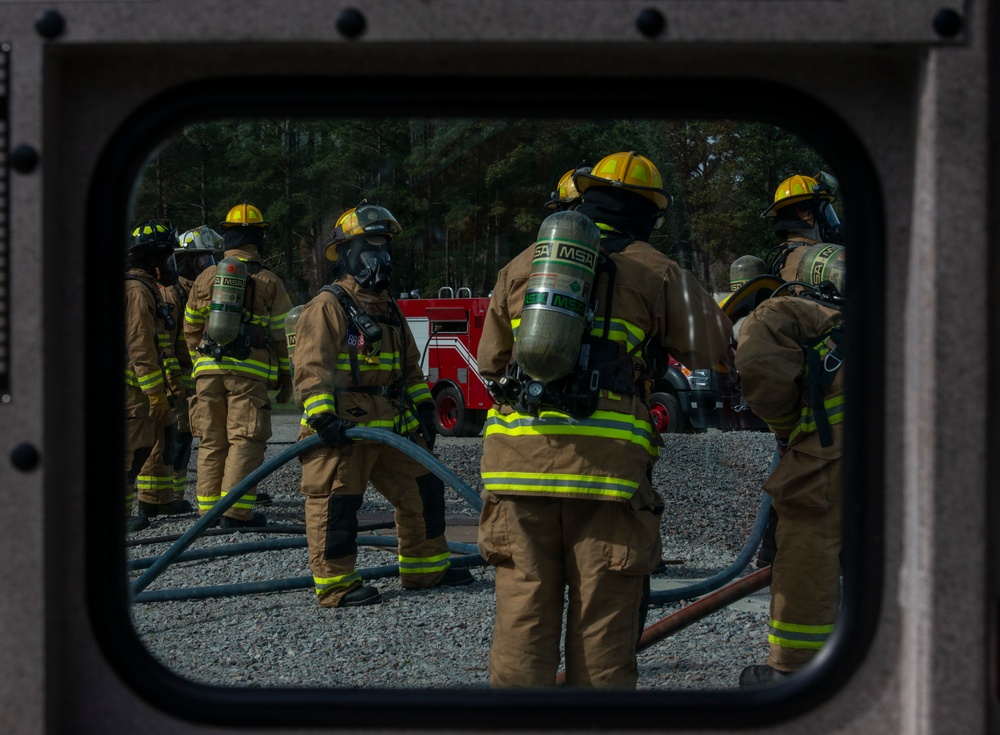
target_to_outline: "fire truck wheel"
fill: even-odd
[[[683,433],[686,428],[686,420],[681,412],[680,405],[676,397],[670,393],[660,392],[650,394],[649,403],[651,417],[655,428],[661,433]]]
[[[471,436],[477,435],[482,428],[482,422],[476,420],[475,414],[481,413],[467,409],[461,393],[457,388],[449,386],[440,391],[435,398],[435,419],[439,434],[448,437]]]

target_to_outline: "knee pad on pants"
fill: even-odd
[[[324,551],[324,559],[336,559],[357,553],[357,536],[358,526],[357,513],[362,504],[363,496],[359,495],[349,496],[342,496],[332,495],[328,500],[327,529],[326,547]]]
[[[423,517],[425,524],[427,539],[437,538],[445,533],[445,517],[444,484],[442,480],[434,474],[429,473],[416,478],[417,483],[423,507]]]

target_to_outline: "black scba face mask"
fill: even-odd
[[[353,239],[347,249],[345,261],[345,270],[363,288],[377,292],[386,290],[390,286],[393,267],[391,256],[391,240],[385,235],[364,235]]]

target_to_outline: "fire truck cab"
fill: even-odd
[[[489,302],[488,297],[473,297],[469,288],[459,288],[457,293],[450,287],[441,287],[436,298],[414,298],[404,293],[398,300],[399,306],[410,327],[421,353],[421,365],[435,401],[435,418],[438,430],[442,436],[478,436],[484,427],[487,410],[493,405],[485,384],[477,369],[476,356]]]

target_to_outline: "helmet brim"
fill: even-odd
[[[578,192],[585,197],[585,192],[591,188],[604,186],[634,191],[653,202],[660,213],[666,212],[670,204],[670,199],[666,192],[662,189],[631,184],[625,185],[617,181],[613,181],[581,172],[576,175],[573,180]]]
[[[814,194],[806,194],[796,195],[784,198],[774,203],[762,212],[761,218],[776,217],[778,211],[786,207],[805,202],[824,200],[833,203],[837,198],[831,194],[822,193]]]

